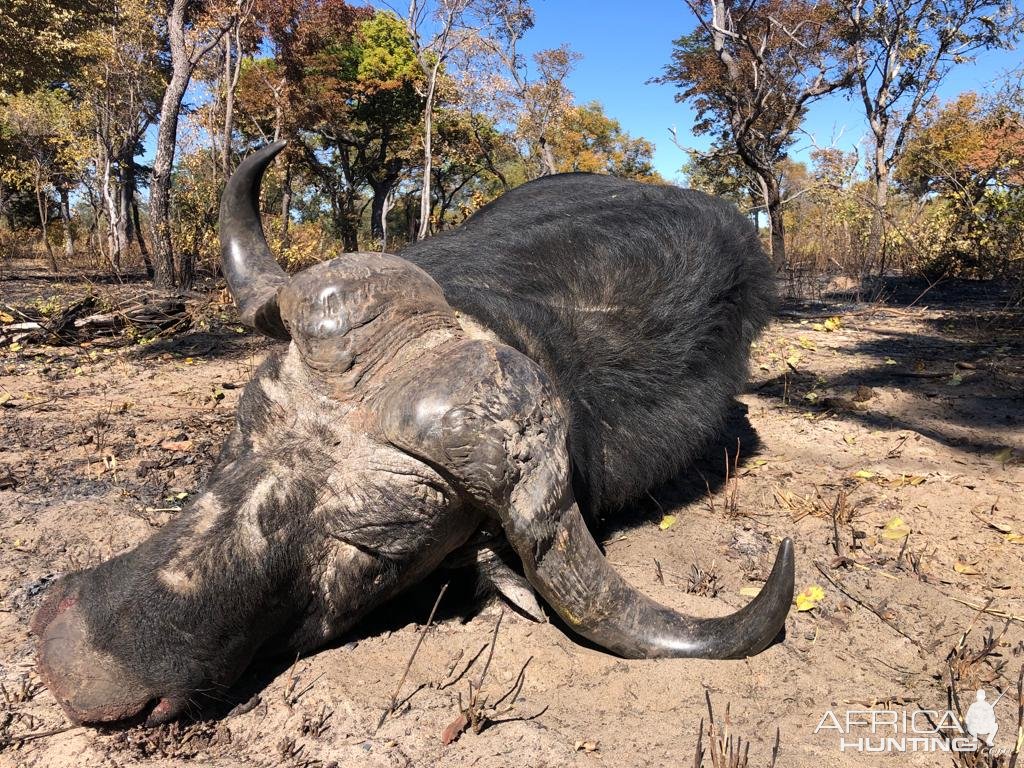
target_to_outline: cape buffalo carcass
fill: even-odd
[[[621,507],[682,469],[713,434],[745,379],[749,346],[769,318],[772,290],[769,269],[753,227],[732,206],[697,192],[588,174],[555,175],[520,186],[479,211],[461,227],[409,247],[399,255],[350,252],[289,277],[277,264],[263,235],[257,202],[263,172],[284,144],[278,142],[243,161],[224,192],[220,223],[223,269],[243,322],[280,341],[291,341],[262,363],[239,401],[236,424],[205,487],[190,508],[132,551],[58,581],[34,617],[40,674],[73,721],[171,720],[198,691],[234,682],[261,646],[305,652],[322,645],[452,557],[511,545],[531,586],[574,632],[620,656],[737,658],[757,654],[779,634],[793,597],[793,544],[783,540],[773,570],[758,596],[736,614],[699,620],[660,606],[630,586],[604,559],[584,520]],[[507,593],[511,569],[497,569]]]

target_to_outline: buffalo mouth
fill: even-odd
[[[135,725],[141,723],[154,725],[170,721],[182,712],[187,702],[186,696],[169,692],[160,692],[131,672],[128,667],[110,654],[96,647],[90,638],[89,626],[79,601],[77,590],[73,585],[60,582],[52,588],[33,618],[31,628],[39,639],[37,672],[71,721],[77,724]]]

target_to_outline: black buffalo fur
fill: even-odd
[[[403,249],[399,254],[427,271],[442,287],[451,306],[473,318],[544,367],[571,411],[570,447],[575,473],[574,490],[584,509],[596,517],[622,506],[677,473],[698,455],[720,427],[731,400],[746,382],[749,346],[769,320],[774,294],[771,270],[752,224],[731,204],[696,191],[642,183],[601,175],[575,173],[550,176],[518,187],[481,209],[460,227]]]

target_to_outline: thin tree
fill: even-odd
[[[197,0],[168,0],[165,19],[170,56],[170,76],[161,105],[155,156],[150,187],[150,222],[153,251],[155,285],[172,288],[176,283],[188,288],[194,278],[190,257],[176,274],[171,228],[170,189],[177,139],[178,124],[183,101],[196,66],[219,42],[222,37],[233,25],[236,14],[228,14],[228,20],[210,25],[198,23],[196,17],[206,11]]]
[[[956,65],[969,61],[980,50],[1010,46],[1019,35],[1024,14],[1005,0],[841,0],[848,22],[849,58],[874,144],[870,165],[874,190],[875,213],[871,230],[871,250],[880,257],[879,270],[885,270],[884,226],[891,176],[905,150],[908,137],[923,108],[929,104],[938,87]]]
[[[730,0],[685,0],[699,23],[696,31],[675,41],[672,61],[654,82],[673,84],[680,89],[676,101],[692,101],[699,115],[694,133],[710,133],[734,146],[741,160],[756,176],[769,218],[772,260],[779,270],[787,266],[780,166],[810,103],[851,83],[849,69],[836,58],[835,15],[830,5],[802,0],[752,0],[735,4]]]

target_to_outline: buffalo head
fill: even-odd
[[[757,653],[772,641],[784,622],[793,593],[793,549],[787,539],[761,594],[733,615],[712,619],[691,619],[653,602],[626,583],[601,555],[574,500],[568,447],[568,421],[562,397],[540,366],[512,348],[466,331],[438,285],[428,274],[399,257],[377,253],[347,253],[290,277],[278,266],[265,241],[258,213],[258,188],[267,165],[284,145],[278,142],[243,161],[224,193],[220,224],[224,273],[244,323],[289,344],[261,365],[239,402],[236,424],[203,491],[186,511],[140,546],[91,569],[68,575],[53,587],[32,623],[39,640],[39,672],[73,721],[93,723],[144,719],[151,723],[169,720],[206,692],[233,683],[260,647],[271,646],[309,652],[352,626],[365,613],[426,575],[482,527],[500,529],[522,561],[526,576],[548,605],[577,633],[620,656],[737,658]]]

